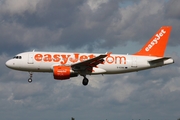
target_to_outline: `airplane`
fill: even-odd
[[[110,51],[104,54],[96,53],[79,53],[73,52],[75,53],[59,52],[41,52],[35,51],[29,52],[25,52],[18,54],[11,59],[6,62],[6,67],[16,70],[29,72],[30,78],[27,80],[30,84],[32,81],[33,72],[52,72],[55,80],[67,80],[72,77],[76,77],[79,75],[83,76],[82,84],[85,86],[88,85],[89,80],[87,79],[86,75],[109,74],[118,74],[132,72],[154,68],[174,63],[174,60],[170,57],[165,57],[164,55],[172,27],[170,26],[162,26],[142,48],[137,52],[131,55],[125,54],[112,54]]]

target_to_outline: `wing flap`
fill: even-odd
[[[93,68],[92,74],[102,74],[106,72],[107,71],[101,68]]]

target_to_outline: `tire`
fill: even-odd
[[[84,86],[88,85],[89,80],[86,78],[84,78],[82,82],[82,83]]]
[[[30,79],[29,77],[28,82],[31,83],[32,81],[31,77]]]

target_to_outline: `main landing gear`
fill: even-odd
[[[29,83],[33,82],[32,81],[32,74],[33,76],[32,72],[29,72],[30,78],[28,80]]]
[[[82,83],[84,86],[88,85],[89,80],[84,76],[84,78],[82,82]]]

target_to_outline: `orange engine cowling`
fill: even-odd
[[[77,73],[71,72],[71,67],[69,66],[55,66],[54,65],[53,70],[54,79],[61,80],[65,80],[70,78],[71,77],[76,77],[79,75]]]

